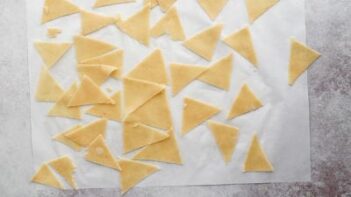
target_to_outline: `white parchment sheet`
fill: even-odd
[[[237,53],[228,47],[223,42],[219,42],[212,63],[230,52],[234,54],[234,66],[230,91],[226,92],[195,80],[175,97],[171,96],[168,89],[175,129],[184,165],[180,166],[155,162],[162,170],[149,177],[139,184],[138,187],[149,186],[208,185],[243,183],[310,181],[310,167],[309,106],[306,73],[301,77],[293,87],[287,86],[288,65],[290,49],[289,38],[293,36],[302,41],[305,41],[305,27],[304,0],[282,0],[250,26],[260,67],[256,69]],[[43,63],[32,45],[34,40],[48,40],[46,33],[47,27],[60,27],[64,32],[52,41],[72,41],[72,36],[80,33],[80,16],[77,14],[61,18],[40,26],[41,12],[44,0],[29,0],[27,4],[28,44],[31,96],[31,113],[34,168],[36,169],[44,162],[65,154],[70,155],[77,166],[75,177],[80,188],[116,188],[119,184],[118,172],[108,168],[93,164],[83,159],[84,152],[75,152],[62,144],[51,140],[52,136],[79,123],[85,124],[98,118],[84,114],[82,121],[59,118],[48,117],[47,113],[53,104],[36,102],[34,96],[38,80],[40,68]],[[211,134],[205,123],[196,128],[184,137],[180,137],[182,102],[186,95],[212,104],[221,108],[222,112],[212,119],[240,127],[240,136],[231,162],[226,166]],[[125,50],[124,75],[155,48],[161,48],[168,68],[171,62],[196,64],[207,66],[211,64],[185,48],[178,42],[174,42],[167,36],[152,39],[150,47],[145,47],[118,30],[112,25],[90,35],[90,37],[107,41]],[[230,0],[215,22],[211,21],[195,0],[178,0],[175,5],[178,9],[187,38],[215,23],[224,23],[222,38],[248,24],[248,20],[244,0]],[[274,173],[242,173],[242,166],[253,132],[258,133],[262,145],[274,167]],[[256,111],[229,121],[225,119],[228,110],[243,83],[247,83],[264,103],[264,107]],[[49,71],[66,90],[74,80],[78,80],[75,64],[75,53],[73,48]],[[121,123],[109,121],[106,139],[113,153],[120,156],[122,152]],[[142,1],[138,0],[137,3],[122,4],[93,10],[110,15],[120,14],[124,18],[142,8]],[[114,90],[122,90],[121,81],[112,79],[102,85],[105,90],[108,86]],[[71,0],[83,8],[91,10],[95,0]],[[151,24],[153,25],[163,14],[158,7],[152,10]],[[123,157],[131,157],[133,153]]]

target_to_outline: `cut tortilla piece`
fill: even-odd
[[[87,149],[87,154],[85,155],[85,159],[91,162],[104,166],[118,170],[122,170],[121,169],[119,164],[112,154],[107,145],[105,142],[103,135],[99,135],[94,141],[90,143]]]
[[[185,38],[185,34],[176,8],[172,6],[172,8],[168,10],[164,16],[156,23],[154,27],[151,28],[150,32],[151,36],[156,37],[158,37],[164,34],[168,34],[171,38],[172,40],[179,41],[183,41]]]
[[[211,60],[217,46],[217,44],[220,38],[223,25],[221,24],[216,24],[196,34],[192,37],[187,40],[183,43],[186,48],[187,48],[198,55],[209,61]]]
[[[150,31],[149,33],[150,26],[149,21],[150,15],[150,11],[149,6],[144,6],[141,10],[136,13],[128,18],[124,20],[117,20],[116,24],[119,29],[130,36],[132,38],[144,45],[147,46],[149,45],[149,37]]]
[[[165,64],[162,54],[160,49],[156,49],[143,59],[140,63],[136,65],[134,69],[129,72],[126,77],[143,80],[147,81],[166,85],[168,82]]]
[[[189,84],[199,76],[207,70],[207,68],[205,67],[195,65],[185,64],[171,64],[170,67],[171,78],[172,86],[172,91],[173,95],[174,95],[178,94],[181,90]]]
[[[68,105],[70,107],[86,105],[93,104],[114,104],[114,102],[106,93],[102,91],[98,85],[92,81],[89,77],[85,76],[83,76],[83,78],[79,87],[72,98],[71,99]]]
[[[140,150],[133,158],[133,159],[142,160],[146,160],[163,162],[168,163],[181,165],[182,164],[182,160],[180,152],[177,143],[176,138],[172,129],[171,129],[167,132],[170,136],[164,140],[161,141],[147,146]]]
[[[120,186],[121,192],[122,194],[128,191],[129,190],[148,176],[160,170],[157,166],[142,162],[125,159],[121,159],[120,161],[120,165],[123,170],[121,171],[120,176]]]
[[[76,125],[69,129],[58,134],[53,137],[53,140],[55,140],[63,144],[64,144],[69,147],[76,151],[79,151],[83,148],[80,145],[72,141],[64,135],[69,135],[67,134],[72,133],[76,130],[82,128],[82,126],[80,125]]]
[[[98,120],[97,120],[90,123],[80,128],[74,130],[68,133],[64,133],[65,137],[77,144],[83,147],[86,147],[94,140],[100,135],[105,137],[107,123],[107,119],[103,118]]]
[[[122,73],[122,69],[124,58],[124,51],[120,49],[116,49],[116,50],[111,51],[99,56],[88,59],[85,60],[80,63],[85,64],[101,64],[106,65],[113,66],[118,69],[114,71],[113,71],[111,75],[111,77],[118,78],[120,77]]]
[[[226,5],[228,1],[229,0],[198,0],[198,2],[200,5],[204,10],[211,20],[215,20],[216,18],[220,13]]]
[[[64,55],[71,47],[72,45],[71,43],[67,43],[61,42],[63,43],[53,42],[47,42],[38,41],[34,42],[34,45],[41,58],[47,67],[50,68],[56,64]]]
[[[127,115],[127,116],[124,121],[135,122],[139,122],[146,125],[162,129],[168,129],[172,127],[172,120],[171,113],[168,100],[166,93],[166,90],[162,90],[161,92],[156,95],[133,112]]]
[[[232,106],[227,117],[228,119],[232,119],[239,116],[256,110],[263,106],[262,102],[259,100],[251,90],[247,84],[246,84],[244,85],[243,85],[238,96],[237,97]]]
[[[41,23],[43,24],[47,22],[51,21],[60,17],[66,16],[77,13],[80,11],[80,8],[74,4],[69,0],[45,0],[41,19]]]
[[[176,1],[177,0],[157,0],[158,4],[163,12],[165,12],[169,10]]]
[[[72,188],[77,189],[77,185],[73,176],[75,168],[76,168],[72,160],[69,156],[62,156],[58,158],[49,162],[49,165],[59,174],[63,177]]]
[[[314,62],[320,57],[320,53],[308,47],[302,43],[295,39],[291,39],[291,50],[290,54],[289,73],[289,85],[293,85],[300,75],[308,69],[310,65]]]
[[[59,100],[64,93],[64,91],[60,85],[57,82],[51,75],[46,67],[43,66],[41,70],[38,83],[37,88],[35,95],[35,97],[37,101],[48,102],[55,102]]]
[[[68,118],[77,119],[81,119],[81,116],[80,107],[68,107],[69,102],[75,93],[77,89],[78,88],[77,83],[73,83],[71,86],[63,95],[53,106],[49,111],[48,114],[48,116],[64,117]]]
[[[160,92],[165,89],[165,86],[159,84],[146,81],[128,78],[124,78],[123,83],[124,81],[124,95],[123,93],[124,106],[123,111],[124,109],[124,115],[128,115],[130,113],[134,111],[138,108],[156,95]]]
[[[208,126],[212,132],[218,147],[220,151],[225,162],[228,163],[231,161],[234,150],[239,137],[239,130],[236,128],[229,125],[214,121],[210,120],[208,122]]]
[[[248,27],[243,27],[245,28],[238,30],[240,31],[235,32],[224,38],[224,42],[229,46],[235,50],[242,56],[255,66],[257,67],[257,63],[258,65],[256,54],[252,40],[250,31]]]
[[[234,55],[230,54],[226,56],[225,56],[214,63],[203,73],[198,77],[198,80],[209,84],[214,86],[225,90],[229,90],[231,82],[231,77],[233,66],[233,56]]]
[[[114,100],[115,104],[99,104],[92,107],[87,111],[87,115],[88,114],[100,117],[104,117],[110,120],[119,121],[121,121],[121,94],[118,90],[111,98]]]
[[[107,6],[118,4],[129,3],[135,2],[135,0],[96,0],[96,1],[93,7],[96,8]]]
[[[153,8],[157,6],[158,6],[158,1],[156,0],[144,0],[144,5],[148,5],[151,7],[149,8]]]
[[[83,35],[87,35],[91,33],[95,32],[109,25],[113,24],[116,20],[114,17],[107,16],[97,13],[84,10],[81,10],[80,15],[81,13],[81,32]]]
[[[45,185],[59,189],[63,189],[63,187],[62,185],[57,178],[50,169],[48,165],[47,164],[43,164],[35,174],[32,178],[32,182],[41,184]]]
[[[57,34],[60,34],[62,33],[61,29],[53,27],[49,27],[47,30],[47,36],[50,38],[55,38],[59,35]]]
[[[99,56],[107,53],[111,51],[116,49],[116,47],[110,44],[100,40],[90,38],[83,36],[78,35],[74,37],[74,43],[76,51],[76,58],[78,63],[79,63],[85,60]]]
[[[253,138],[252,138],[250,146],[244,163],[244,167],[243,171],[246,172],[271,172],[273,171],[273,167],[271,163],[264,152],[262,147],[259,141],[257,134],[254,134]]]
[[[161,141],[169,137],[169,135],[165,133],[151,127],[135,122],[124,122],[123,135],[123,149],[124,153],[127,153],[134,150],[147,145],[153,144],[157,142]]]
[[[252,23],[258,18],[262,15],[269,9],[279,2],[279,0],[246,0],[246,4],[248,15],[250,22],[251,23]]]
[[[100,85],[106,81],[113,72],[117,70],[117,68],[112,66],[99,64],[78,64],[77,67],[77,69],[81,77],[81,78],[85,75],[87,76],[98,85]]]
[[[194,128],[203,122],[220,112],[220,111],[221,110],[214,106],[201,101],[197,100],[187,97],[185,97],[184,100],[183,114],[182,121],[182,125],[181,134],[184,135],[188,133]]]

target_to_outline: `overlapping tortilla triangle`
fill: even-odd
[[[112,51],[116,49],[116,47],[110,44],[103,41],[78,35],[74,37],[74,43],[76,51],[76,58],[78,63],[79,63],[85,60],[97,57]]]
[[[50,102],[54,102],[60,99],[63,94],[64,94],[64,90],[62,88],[57,82],[51,75],[46,67],[42,66],[37,87],[35,95],[35,97],[37,101]]]
[[[77,185],[73,176],[74,171],[76,167],[75,166],[71,158],[67,156],[62,156],[58,158],[49,162],[49,165],[59,174],[63,177],[72,188],[77,189]]]
[[[68,134],[73,132],[78,129],[82,128],[82,126],[80,125],[76,125],[69,129],[58,134],[53,137],[53,140],[55,140],[66,145],[76,151],[80,151],[82,148],[82,146],[72,141],[64,135],[68,135]]]
[[[157,0],[158,4],[163,12],[165,12],[170,9],[175,2],[177,1],[175,0]]]
[[[279,0],[246,0],[246,5],[250,22],[252,23],[258,18],[262,15],[269,9],[279,2]]]
[[[60,189],[64,189],[62,185],[57,178],[50,169],[48,165],[47,164],[43,164],[35,174],[32,178],[32,182],[33,182],[49,186]]]
[[[113,24],[116,20],[114,17],[107,16],[97,13],[89,11],[83,10],[82,9],[80,13],[81,15],[81,32],[83,35],[87,35],[94,32],[99,30],[109,25]]]
[[[96,1],[93,7],[96,8],[101,7],[108,6],[116,4],[128,3],[135,2],[135,0],[96,0]]]
[[[111,120],[120,121],[121,119],[121,94],[118,90],[113,96],[110,97],[114,100],[115,104],[98,104],[90,108],[87,112],[88,114],[101,117],[104,117]]]
[[[51,21],[58,18],[76,13],[80,12],[80,8],[78,7],[69,0],[45,0],[44,6],[43,7],[43,11],[41,21],[42,25],[43,24],[47,22]]]
[[[228,0],[198,0],[198,1],[200,5],[204,10],[208,16],[209,16],[211,20],[215,20],[217,16],[218,16],[225,6],[227,4]]]
[[[34,45],[35,47],[42,59],[45,64],[48,68],[50,68],[56,64],[71,47],[73,45],[70,43],[66,43],[50,42],[46,42],[38,41],[34,43]]]
[[[87,76],[98,85],[100,85],[107,80],[112,73],[117,70],[117,68],[113,66],[98,64],[79,64],[77,65],[77,69],[81,77],[82,77],[85,75]]]

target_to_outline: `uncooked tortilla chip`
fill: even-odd
[[[53,27],[49,28],[47,30],[47,36],[50,38],[56,38],[58,34],[62,33],[61,29]]]
[[[73,14],[78,13],[80,10],[80,8],[75,5],[69,0],[45,0],[41,21],[42,23],[43,24],[47,22],[51,21],[57,18]]]
[[[166,85],[168,81],[167,78],[165,63],[160,49],[156,49],[146,57],[143,60],[143,61],[136,65],[134,69],[129,72],[126,77],[143,80],[147,81]]]
[[[76,125],[69,129],[54,136],[53,139],[54,140],[55,140],[66,145],[76,151],[79,151],[83,148],[80,145],[72,141],[64,135],[69,135],[67,134],[72,133],[76,130],[82,128],[82,126],[80,125]]]
[[[141,106],[133,112],[127,115],[127,116],[124,121],[135,122],[139,122],[149,126],[158,128],[163,129],[168,129],[172,127],[172,120],[171,113],[168,100],[166,93],[166,90],[163,90]]]
[[[291,50],[290,54],[289,73],[289,85],[293,85],[294,83],[303,72],[308,69],[310,65],[320,57],[320,54],[316,51],[308,47],[302,43],[295,39],[291,39]]]
[[[64,90],[62,88],[57,82],[51,75],[46,67],[43,66],[40,73],[39,80],[37,88],[35,95],[35,97],[37,101],[50,102],[54,102],[60,99],[63,94],[64,94]]]
[[[78,64],[77,67],[77,69],[81,77],[81,78],[85,75],[89,77],[92,80],[98,85],[100,85],[108,79],[109,77],[117,68],[112,66],[99,64]]]
[[[74,37],[74,43],[76,51],[76,58],[78,63],[79,63],[85,60],[100,56],[109,52],[116,49],[116,47],[108,43],[104,42],[100,40],[90,38],[78,35]]]
[[[77,85],[76,83],[73,83],[71,86],[63,95],[53,106],[49,111],[48,115],[51,116],[65,117],[70,118],[77,119],[81,119],[81,116],[80,107],[68,107],[69,102],[73,96],[76,91],[78,86]]]
[[[116,24],[119,29],[127,34],[142,44],[143,44],[148,47],[149,41],[149,33],[150,35],[149,29],[150,23],[149,25],[150,11],[149,6],[144,6],[144,8],[139,11],[125,20],[117,20]]]
[[[244,168],[243,171],[246,172],[271,172],[273,171],[273,167],[263,150],[263,149],[259,141],[257,134],[255,134],[252,139],[244,164]]]
[[[255,51],[254,46],[252,40],[250,31],[248,27],[243,27],[245,28],[238,30],[240,31],[235,32],[224,38],[224,42],[229,46],[235,50],[242,56],[248,60],[251,63],[257,67],[257,60]]]
[[[157,0],[158,4],[163,12],[165,12],[169,10],[176,1],[177,0]]]
[[[185,99],[184,97],[184,102],[182,124],[181,134],[184,135],[191,131],[194,128],[203,122],[220,112],[220,109],[212,105],[205,103],[201,101],[186,97]]]
[[[64,55],[71,47],[73,45],[70,43],[46,42],[38,41],[34,43],[34,45],[35,47],[41,57],[41,58],[47,67],[50,68],[56,64]]]
[[[258,109],[259,108],[263,106],[262,102],[257,98],[253,92],[252,92],[247,84],[246,84],[242,86],[242,87],[239,94],[233,104],[231,108],[227,118],[230,119],[232,119],[239,116]]]
[[[230,87],[232,70],[233,66],[232,67],[233,61],[233,56],[234,55],[230,54],[226,56],[225,56],[214,63],[203,73],[198,77],[198,80],[209,84],[214,86],[225,90],[229,90]]]
[[[171,129],[167,132],[169,135],[169,137],[161,141],[147,146],[140,150],[133,158],[133,159],[142,160],[146,160],[163,162],[181,165],[182,164],[182,160],[180,152],[177,143],[176,138],[174,134],[172,129]]]
[[[96,0],[95,5],[94,3],[94,8],[102,7],[116,4],[128,3],[135,2],[135,0]]]
[[[200,56],[209,61],[211,60],[216,48],[218,42],[220,38],[223,25],[222,24],[218,24],[210,27],[196,34],[192,37],[184,42],[184,46]]]
[[[77,144],[83,147],[86,147],[94,140],[100,135],[105,136],[107,123],[107,119],[103,118],[98,120],[97,120],[86,125],[81,128],[76,129],[71,132],[67,133],[65,133],[65,137]]]
[[[71,99],[68,105],[70,107],[86,105],[93,104],[114,104],[114,102],[106,93],[102,91],[98,85],[92,81],[89,77],[85,76],[83,76],[83,78],[79,87],[72,98]]]
[[[57,178],[50,169],[48,165],[47,164],[43,164],[35,174],[32,178],[32,182],[33,182],[49,186],[60,189],[64,189],[62,185]]]
[[[117,68],[117,70],[112,73],[111,76],[115,78],[119,78],[122,72],[123,63],[124,57],[124,51],[120,49],[117,49],[99,56],[84,60],[80,63],[87,64],[101,64],[106,65],[113,66]]]
[[[106,16],[101,14],[88,11],[84,10],[81,10],[81,32],[83,35],[87,35],[94,32],[99,30],[105,27],[114,23],[116,19],[114,17]]]
[[[172,86],[172,91],[173,95],[177,94],[186,86],[207,70],[207,68],[205,67],[193,65],[185,64],[171,64],[170,67],[171,78]]]
[[[172,7],[172,8],[168,10],[164,16],[156,23],[154,27],[151,28],[150,32],[151,36],[156,37],[158,37],[164,34],[168,34],[173,40],[178,41],[183,41],[185,38],[185,34],[177,11],[175,7]]]
[[[246,5],[249,18],[250,22],[252,23],[258,18],[262,15],[269,9],[279,2],[279,0],[246,0]]]
[[[124,85],[124,92],[123,96],[124,100],[124,115],[126,115],[134,111],[138,108],[156,95],[160,92],[165,89],[165,86],[158,84],[150,82],[134,79],[128,78],[123,79]]]
[[[215,20],[216,18],[220,13],[225,6],[227,4],[228,0],[198,0],[198,1],[200,5],[204,10],[206,13],[210,18],[210,19]]]
[[[144,5],[149,5],[150,7],[151,8],[155,8],[153,7],[158,6],[158,1],[156,0],[144,0]]]
[[[229,125],[214,121],[210,120],[208,122],[208,126],[211,130],[216,142],[225,162],[228,163],[231,161],[232,157],[237,141],[239,137],[239,130],[236,128]]]
[[[75,168],[75,166],[71,158],[67,156],[62,156],[58,158],[49,162],[49,165],[59,174],[63,177],[72,188],[77,189],[77,185],[74,179],[73,175]]]
[[[87,114],[93,115],[95,116],[104,117],[111,120],[120,121],[121,119],[121,95],[119,91],[118,90],[111,98],[114,100],[115,104],[98,104],[90,108],[87,112]]]
[[[121,171],[120,176],[120,185],[121,193],[125,193],[126,192],[144,179],[159,170],[160,169],[156,166],[142,162],[125,159],[121,159],[120,161],[120,165],[123,170]]]
[[[99,164],[108,167],[119,170],[121,170],[121,169],[117,161],[112,154],[104,140],[104,136],[100,135],[91,143],[90,143],[87,149],[87,154],[85,155],[85,159],[91,162]]]

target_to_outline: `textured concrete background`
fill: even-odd
[[[311,139],[312,183],[292,183],[270,184],[242,185],[210,186],[196,187],[171,187],[134,189],[126,195],[131,197],[142,196],[192,196],[214,196],[218,197],[235,196],[343,196],[351,197],[351,19],[351,0],[307,0],[306,6],[307,12],[307,40],[308,44],[323,54],[322,58],[317,61],[309,71],[309,86],[311,117]],[[31,163],[30,116],[26,37],[25,6],[24,0],[0,0],[0,174],[0,196],[9,197],[23,197],[38,196],[59,197],[63,196],[72,197],[102,197],[119,196],[119,191],[111,189],[96,189],[62,192],[54,190],[47,190],[36,193],[33,186],[29,183],[32,173],[29,163]]]

